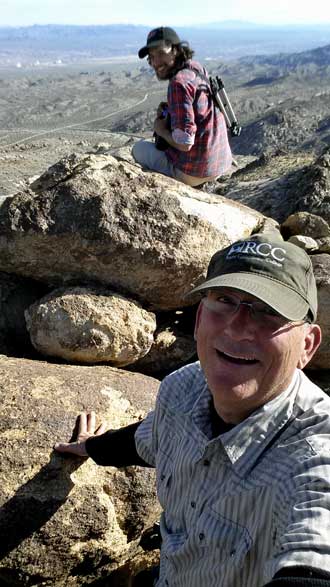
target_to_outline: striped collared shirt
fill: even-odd
[[[216,438],[212,438],[211,419],[212,399],[199,363],[194,363],[170,375],[162,382],[155,409],[138,428],[135,437],[137,450],[143,459],[156,467],[158,496],[164,511],[161,521],[162,543],[160,576],[157,586],[198,587],[262,587],[284,566],[305,565],[330,571],[330,399],[298,369],[292,383],[282,394],[253,413],[247,419]]]

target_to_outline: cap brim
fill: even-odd
[[[145,46],[140,49],[138,53],[139,58],[141,59],[148,55],[149,49],[152,48],[160,46],[163,46],[165,41],[163,39],[159,39],[149,43]]]
[[[296,321],[304,319],[308,313],[310,306],[306,300],[292,289],[274,280],[255,273],[241,273],[223,274],[207,281],[190,291],[186,296],[191,296],[198,293],[202,293],[210,289],[215,289],[221,287],[227,287],[240,290],[252,295],[259,299],[268,305],[281,315],[289,320]]]
[[[148,53],[148,48],[149,47],[145,46],[141,48],[138,53],[138,57],[141,59],[145,57]]]

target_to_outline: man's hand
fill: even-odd
[[[166,118],[156,118],[154,122],[154,131],[160,136],[164,136],[164,133],[171,134],[167,128]]]
[[[163,101],[158,105],[157,112],[157,118],[163,118],[164,116],[164,111],[166,111],[168,107],[168,103]]]
[[[81,413],[78,418],[78,423],[77,438],[74,442],[64,443],[59,443],[55,444],[54,449],[59,452],[64,453],[70,453],[80,457],[89,457],[85,447],[86,441],[89,438],[93,436],[98,436],[102,434],[106,431],[106,426],[104,422],[99,425],[96,425],[96,417],[94,412],[89,413]]]

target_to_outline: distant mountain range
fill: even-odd
[[[265,55],[242,58],[240,61],[241,63],[257,65],[268,65],[289,68],[294,68],[308,64],[314,64],[318,66],[330,66],[330,43],[328,45],[311,50],[307,50],[299,53],[285,54],[281,53],[277,55],[273,55],[269,56]]]
[[[0,27],[0,66],[14,66],[18,63],[24,67],[37,62],[42,63],[48,62],[80,63],[95,59],[124,58],[136,56],[138,50],[144,43],[150,27],[129,25],[82,26],[65,25],[35,25],[26,27]],[[190,43],[200,60],[231,60],[246,56],[277,54],[281,52],[289,53],[315,49],[330,42],[330,25],[310,26],[288,26],[284,27],[264,26],[236,21],[227,21],[192,27],[176,27],[179,35]]]
[[[315,25],[310,25],[288,24],[283,25],[275,24],[263,24],[254,22],[238,20],[226,20],[224,21],[218,21],[205,23],[201,24],[193,25],[189,28],[214,29],[259,29],[273,29],[282,30],[286,29],[291,31],[297,28],[302,29],[320,29],[325,28],[329,30],[330,24],[325,24],[320,21],[320,23]]]

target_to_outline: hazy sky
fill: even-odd
[[[153,26],[166,24],[176,26],[235,19],[261,23],[277,24],[326,23],[330,24],[330,0],[207,0],[203,1],[199,0],[0,0],[0,26],[10,25],[19,26],[54,23],[61,24],[106,24],[119,23],[142,24]]]

